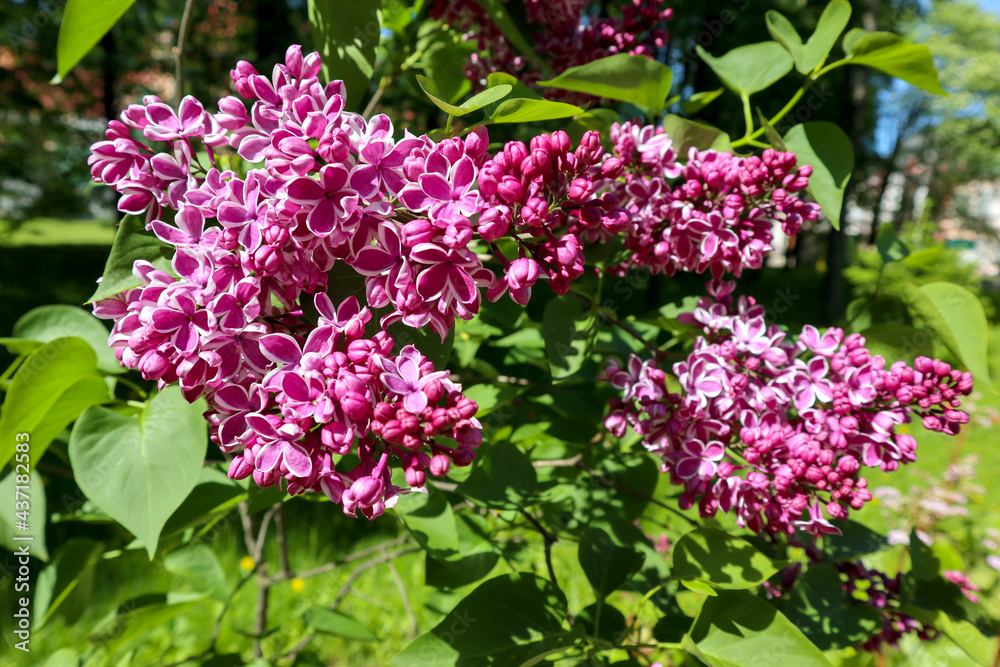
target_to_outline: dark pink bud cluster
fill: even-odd
[[[592,3],[586,0],[526,0],[526,20],[538,29],[534,36],[535,52],[558,72],[605,57],[621,53],[656,57],[668,44],[669,34],[664,25],[674,14],[662,0],[635,0],[623,6],[621,18],[595,17],[586,14]],[[465,33],[463,39],[476,42],[476,50],[470,57],[465,70],[466,76],[478,86],[485,87],[489,73],[500,72],[517,75],[525,82],[532,83],[541,79],[542,72],[513,48],[504,34],[481,5],[473,0],[446,1],[439,0],[431,7],[430,16]],[[545,92],[550,97],[580,102],[593,101],[591,96],[554,89]]]
[[[645,447],[661,456],[673,483],[683,486],[682,507],[697,505],[702,516],[712,516],[719,510],[736,513],[740,524],[756,531],[793,533],[797,527],[813,534],[837,532],[827,518],[845,519],[851,509],[858,510],[872,497],[861,467],[890,471],[915,460],[916,440],[896,428],[919,415],[927,427],[953,435],[969,416],[960,409],[960,398],[972,392],[972,377],[941,362],[920,357],[913,368],[900,361],[887,368],[882,357],[869,353],[863,337],[832,328],[822,332],[808,325],[795,340],[765,321],[764,309],[746,296],[734,303],[730,295],[736,284],[717,281],[708,285],[713,298],[703,298],[694,312],[681,317],[702,330],[689,357],[672,368],[682,392],[669,392],[664,371],[633,356],[624,369],[612,360],[604,378],[623,391],[623,398],[614,400],[605,424],[614,435],[623,435],[629,426],[642,435]]]
[[[605,155],[597,132],[586,132],[575,150],[566,132],[538,135],[527,145],[521,142],[509,142],[500,153],[484,164],[479,174],[479,191],[487,207],[479,220],[479,235],[487,241],[492,241],[509,232],[519,245],[521,257],[508,265],[507,274],[496,282],[487,294],[493,301],[509,288],[515,301],[526,304],[533,283],[544,273],[549,278],[552,289],[559,294],[567,293],[571,281],[582,275],[584,260],[580,238],[605,239],[624,228],[628,221],[628,215],[612,194],[596,192],[603,182],[599,169]]]

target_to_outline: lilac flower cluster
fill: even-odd
[[[686,165],[679,164],[669,138],[662,130],[627,123],[613,126],[611,133],[615,154],[623,168],[623,175],[611,190],[623,201],[633,220],[625,231],[625,246],[634,253],[618,270],[641,265],[672,276],[678,270],[701,273],[708,271],[717,279],[729,272],[738,277],[744,268],[760,268],[771,247],[772,227],[779,223],[786,234],[796,235],[805,221],[818,219],[820,207],[792,195],[805,189],[812,171],[810,166],[796,166],[796,155],[767,148],[761,156],[741,157],[713,150],[701,151],[691,148]],[[677,177],[679,181],[671,187],[669,179]]]
[[[738,221],[713,231],[695,230],[689,222],[711,207],[714,194],[691,206],[675,234],[649,204],[648,190],[665,193],[676,210],[697,198],[690,192],[722,192],[711,169],[679,166],[668,135],[635,122],[614,126],[615,151],[606,153],[597,132],[587,132],[575,148],[564,131],[536,136],[527,144],[512,141],[490,156],[485,127],[437,142],[405,131],[400,139],[386,115],[367,119],[345,110],[343,82],[319,83],[320,58],[293,45],[268,77],[243,61],[230,73],[238,95],[221,99],[215,114],[187,96],[176,111],[152,95],[126,109],[92,150],[91,177],[121,192],[120,210],[145,217],[147,229],[173,249],[170,273],[140,260],[133,268],[139,286],[96,303],[95,314],[115,321],[111,342],[123,364],[164,385],[177,382],[189,400],[207,397],[213,438],[234,457],[230,474],[270,485],[283,477],[292,491],[324,490],[350,513],[376,514],[394,497],[385,455],[400,455],[410,484],[421,487],[427,470],[443,475],[450,464],[467,465],[479,440],[475,407],[448,378],[410,348],[395,356],[386,327],[398,322],[414,328],[430,327],[444,339],[458,318],[471,319],[480,309],[482,288],[493,301],[508,291],[515,302],[526,303],[536,282],[544,279],[560,295],[584,272],[584,242],[607,242],[613,235],[673,234],[670,250],[632,263],[672,261],[678,268],[695,271],[757,265],[739,230],[739,257],[731,256],[726,226],[742,224],[735,193],[725,199]],[[786,215],[797,207],[775,183],[794,190],[808,178],[790,154],[767,154],[763,162],[738,162],[764,176],[739,176],[735,191],[752,192],[757,206]],[[325,293],[329,272],[339,262],[356,272],[365,283],[365,307],[352,298],[336,306]],[[346,454],[356,443],[362,462],[353,472],[334,471],[331,457]],[[730,163],[732,157],[709,151],[696,159]],[[680,254],[693,248],[714,258],[707,262]],[[673,196],[669,183],[687,169],[687,177]],[[443,446],[437,438],[454,439],[455,446]],[[508,260],[500,245],[519,255]],[[381,309],[377,327],[370,309]],[[499,264],[497,276],[483,262]]]
[[[867,351],[863,337],[832,328],[822,332],[807,325],[795,340],[765,321],[764,309],[748,297],[731,298],[735,283],[714,280],[694,311],[681,317],[702,330],[689,357],[672,368],[681,388],[676,394],[668,389],[666,374],[654,362],[632,357],[624,368],[611,361],[604,378],[623,392],[622,399],[615,399],[605,423],[612,433],[621,436],[629,426],[642,435],[645,447],[659,455],[673,482],[685,488],[679,503],[686,508],[698,504],[701,515],[712,516],[719,510],[736,513],[739,524],[757,532],[790,533],[799,528],[816,535],[838,531],[828,520],[845,518],[872,498],[862,466],[890,472],[915,459],[916,440],[896,428],[918,415],[927,429],[953,434],[970,418],[960,408],[960,398],[972,392],[972,375],[935,360],[919,357],[913,367],[899,361],[887,368],[884,359]]]
[[[591,0],[528,0],[525,4],[527,22],[538,27],[534,37],[535,52],[558,72],[605,57],[621,53],[654,57],[667,46],[670,36],[664,25],[673,15],[672,9],[665,8],[663,0],[633,0],[622,7],[622,18],[584,17]],[[430,16],[463,32],[463,41],[475,41],[476,49],[466,64],[465,74],[477,87],[486,87],[488,74],[500,72],[516,75],[528,84],[542,79],[542,71],[515,49],[481,4],[471,0],[446,1],[439,0],[431,7]],[[586,101],[594,98],[579,93],[550,89],[545,92],[548,96],[569,101]]]
[[[342,83],[319,84],[320,57],[293,46],[268,78],[243,61],[231,75],[240,96],[221,99],[218,114],[208,113],[194,98],[185,98],[177,113],[154,97],[129,107],[92,149],[92,177],[121,191],[120,209],[133,214],[146,213],[147,228],[173,249],[172,274],[139,260],[133,268],[139,286],[98,302],[94,314],[115,321],[110,341],[122,363],[161,384],[178,383],[189,400],[206,397],[212,437],[232,458],[229,474],[267,486],[284,479],[289,492],[323,491],[350,515],[378,516],[402,491],[391,483],[390,455],[400,457],[408,484],[421,489],[427,474],[446,474],[450,464],[469,465],[481,438],[475,403],[461,396],[461,388],[409,346],[394,356],[392,338],[383,330],[365,334],[372,313],[351,297],[336,307],[325,291],[328,271],[341,260],[367,275],[369,307],[394,306],[381,325],[402,319],[412,326],[433,325],[444,335],[455,312],[467,317],[478,308],[478,287],[492,283],[492,276],[462,243],[448,244],[456,226],[427,229],[418,243],[402,244],[403,226],[393,216],[397,196],[427,214],[432,224],[448,216],[432,206],[465,208],[450,193],[475,181],[470,162],[485,159],[485,132],[440,144],[408,136],[396,142],[388,119],[381,115],[370,122],[345,111]],[[352,470],[337,470],[333,459],[354,451],[361,460]],[[423,209],[404,186],[419,182],[426,189]],[[264,164],[242,175],[226,167],[242,160]],[[388,249],[392,256],[379,267],[377,253]],[[319,315],[315,322],[305,315],[310,304]]]

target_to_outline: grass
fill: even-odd
[[[60,246],[67,245],[110,246],[115,236],[115,223],[110,220],[70,220],[54,218],[35,218],[18,225],[6,220],[0,220],[0,248],[16,248],[30,246]]]

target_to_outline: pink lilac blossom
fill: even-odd
[[[525,4],[527,22],[538,29],[534,36],[535,53],[557,72],[605,57],[621,53],[654,57],[667,46],[670,36],[664,25],[673,16],[673,10],[663,7],[663,0],[635,0],[622,6],[622,19],[602,17],[584,16],[591,2],[587,0],[528,0]],[[486,87],[489,73],[500,72],[515,75],[528,84],[540,81],[543,73],[533,60],[517,52],[483,6],[473,0],[446,1],[439,0],[431,6],[430,16],[464,33],[462,39],[476,45],[466,64],[465,75],[478,87]],[[546,96],[577,102],[593,101],[591,96],[549,88]]]
[[[972,376],[943,362],[919,357],[912,367],[900,361],[887,367],[884,359],[867,351],[863,337],[832,328],[822,332],[809,325],[794,339],[766,320],[763,308],[747,297],[731,298],[735,283],[712,281],[696,309],[680,318],[701,330],[690,356],[672,367],[682,391],[675,393],[667,389],[666,374],[651,360],[643,362],[634,355],[624,368],[612,360],[603,377],[624,394],[613,401],[605,426],[618,437],[631,427],[642,436],[645,447],[663,458],[663,469],[684,491],[679,500],[684,509],[697,504],[701,516],[712,516],[718,511],[736,514],[739,524],[757,532],[792,533],[798,528],[814,535],[838,532],[829,519],[843,519],[873,498],[862,470],[876,467],[887,473],[915,460],[916,440],[896,428],[918,416],[926,428],[953,435],[970,417],[960,409],[960,398],[972,392]]]
[[[344,110],[342,82],[319,84],[320,57],[293,46],[268,78],[243,61],[231,74],[240,97],[223,98],[215,115],[189,96],[176,112],[154,96],[128,108],[93,149],[92,177],[122,192],[121,210],[146,217],[147,228],[174,253],[168,272],[140,259],[133,268],[137,286],[95,303],[94,314],[114,321],[110,342],[122,364],[163,385],[178,383],[188,400],[207,399],[211,438],[231,457],[230,476],[267,486],[283,482],[290,493],[323,492],[351,515],[378,516],[406,491],[393,485],[389,460],[400,460],[408,486],[422,491],[427,475],[444,475],[451,465],[469,465],[481,440],[476,404],[462,395],[461,387],[409,345],[396,354],[392,338],[383,330],[365,334],[372,313],[352,296],[336,306],[326,294],[327,272],[340,260],[352,265],[382,238],[400,234],[403,226],[392,213],[405,183],[404,162],[419,150],[453,156],[454,141],[443,146],[409,136],[395,142],[391,123],[383,115],[367,121]],[[368,271],[376,308],[405,289],[419,292],[381,323],[399,316],[418,326],[427,323],[429,310],[441,320],[440,333],[446,334],[456,312],[466,318],[478,308],[478,289],[494,279],[473,254],[454,260],[445,229],[428,233],[419,245],[398,244],[384,271]],[[457,141],[467,158],[485,159],[485,132]],[[241,175],[224,167],[227,150],[258,166]],[[475,179],[475,172],[450,177],[452,190]],[[344,470],[337,460],[353,452],[361,462]],[[471,275],[477,282],[473,289],[456,289]],[[318,319],[307,318],[306,306],[312,307]]]
[[[485,127],[439,141],[405,132],[400,139],[386,115],[366,119],[345,109],[343,82],[319,83],[320,57],[293,46],[267,76],[242,60],[230,74],[238,95],[219,99],[217,114],[188,96],[177,113],[153,95],[126,109],[94,147],[89,162],[93,179],[121,192],[120,210],[145,218],[147,228],[173,253],[169,272],[140,260],[132,267],[137,286],[96,303],[95,314],[115,321],[110,341],[122,363],[164,386],[176,382],[189,400],[207,397],[214,438],[234,459],[230,473],[271,485],[282,477],[293,490],[317,489],[345,502],[345,512],[377,513],[394,495],[384,455],[403,453],[409,480],[470,462],[479,437],[474,408],[447,377],[412,350],[396,354],[385,328],[395,323],[434,330],[444,339],[458,319],[470,319],[480,310],[482,289],[493,301],[509,290],[512,300],[524,305],[540,280],[562,295],[584,272],[584,245],[625,233],[627,242],[646,227],[710,258],[703,261],[669,250],[673,270],[738,270],[754,264],[770,237],[737,238],[738,258],[716,232],[670,231],[674,222],[658,220],[632,188],[641,181],[673,202],[672,182],[684,173],[663,130],[633,122],[615,126],[613,153],[605,152],[598,132],[586,132],[575,148],[565,132],[537,135],[529,143],[511,142],[491,156]],[[766,154],[763,162],[739,162],[761,176],[738,177],[757,207],[786,211],[805,205],[776,188],[779,181],[790,190],[803,186],[809,173],[795,170],[792,154]],[[365,282],[365,305],[349,298],[336,307],[326,294],[330,272],[340,262]],[[681,467],[705,478],[726,467],[721,447],[707,440],[700,449],[688,444]],[[351,473],[333,472],[331,455],[343,455],[355,443],[363,462]],[[716,172],[700,168],[675,190],[685,203],[699,177],[712,187]],[[375,334],[365,334],[372,309],[384,310]],[[698,159],[731,163],[732,156],[711,152]],[[509,260],[498,247],[500,241],[519,255]],[[735,193],[726,199],[741,225]],[[250,166],[244,173],[227,167],[241,161]],[[499,275],[484,266],[484,260],[500,265]],[[440,445],[438,437],[455,440],[455,446]],[[697,215],[716,204],[700,203]],[[319,311],[318,324],[306,314]]]

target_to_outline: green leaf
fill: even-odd
[[[588,338],[583,329],[587,315],[579,301],[570,296],[559,296],[549,301],[546,305],[542,320],[542,333],[545,343],[546,353],[553,379],[560,380],[569,377],[578,371],[585,361],[588,344]]]
[[[630,546],[618,542],[608,533],[599,527],[591,527],[584,532],[579,544],[578,556],[582,568],[598,599],[602,599],[619,588],[634,574],[641,568],[644,561],[643,555]]]
[[[13,552],[19,547],[29,546],[31,555],[44,561],[49,559],[45,541],[46,511],[46,501],[45,490],[42,479],[34,469],[33,465],[36,459],[31,457],[29,466],[28,485],[17,484],[17,476],[24,473],[24,468],[15,468],[0,481],[0,545]],[[17,507],[17,501],[28,501],[28,530],[17,529],[18,518],[16,512],[24,511],[25,506]],[[17,540],[16,537],[30,537],[30,540]],[[35,613],[37,619],[38,614],[37,609]],[[18,489],[24,494],[19,494]]]
[[[939,264],[944,255],[944,249],[939,245],[919,250],[910,254],[901,260],[902,263],[924,270],[931,270]]]
[[[976,626],[965,620],[952,618],[942,610],[929,610],[905,604],[900,611],[915,618],[925,624],[932,626],[939,631],[961,650],[977,665],[984,667],[989,667],[995,663],[994,659],[996,652],[996,643],[995,639],[985,637]],[[963,661],[952,664],[967,664]]]
[[[58,83],[101,39],[131,6],[136,0],[68,0],[63,11],[56,47],[57,55],[57,76],[52,83]]]
[[[571,104],[547,100],[524,98],[514,98],[503,101],[496,107],[488,121],[490,124],[535,122],[570,117],[583,113],[583,109]]]
[[[115,295],[138,286],[141,281],[132,274],[134,262],[138,260],[148,260],[158,269],[171,272],[170,258],[173,254],[173,248],[159,239],[152,233],[145,230],[143,218],[132,215],[126,215],[120,224],[98,288],[87,302],[89,304]]]
[[[520,510],[532,501],[538,489],[537,474],[528,457],[515,446],[508,443],[501,443],[491,447],[476,459],[475,465],[468,479],[459,485],[458,492],[475,503],[493,509]]]
[[[761,584],[787,563],[771,559],[747,540],[713,528],[699,528],[686,534],[677,542],[672,553],[672,575],[683,580],[702,580],[719,589],[745,589]]]
[[[722,152],[731,152],[732,148],[729,135],[721,130],[712,126],[683,118],[669,113],[663,121],[664,130],[672,140],[674,149],[681,160],[686,160],[691,147],[701,150],[713,149]]]
[[[53,439],[86,409],[109,400],[108,388],[96,367],[96,356],[90,345],[80,338],[69,337],[53,340],[36,349],[18,369],[6,394],[0,415],[0,466],[4,465],[14,454],[17,433],[29,433],[31,460],[36,464]]]
[[[859,332],[866,338],[866,347],[874,354],[879,354],[890,363],[901,360],[912,363],[917,356],[933,356],[933,337],[929,332],[906,325],[894,324],[875,324]]]
[[[905,81],[935,95],[948,95],[941,86],[931,52],[927,46],[914,44],[893,33],[887,32],[868,32],[857,28],[848,32],[843,41],[843,47],[848,56],[842,63],[868,66]]]
[[[631,103],[658,112],[664,108],[672,83],[673,72],[669,67],[645,56],[635,56],[627,54],[617,54],[592,61],[586,64],[568,68],[551,80],[539,82],[540,86],[585,93],[600,98],[608,98]]]
[[[917,314],[938,336],[943,343],[962,363],[972,373],[977,384],[992,390],[988,359],[988,343],[989,325],[980,302],[972,292],[956,284],[945,282],[933,282],[917,287],[908,284],[904,297],[913,313]]]
[[[433,363],[436,369],[442,370],[448,361],[454,343],[455,333],[454,329],[450,330],[447,336],[442,340],[439,334],[428,327],[417,329],[398,322],[390,325],[387,329],[394,341],[394,352],[398,354],[406,345],[413,345],[428,359]]]
[[[328,81],[336,79],[343,79],[347,93],[347,109],[359,108],[373,74],[377,48],[382,34],[379,16],[381,0],[353,0],[349,3],[336,0],[308,0],[308,13],[313,35],[314,43],[318,45],[323,62],[323,76]]]
[[[767,602],[745,591],[720,591],[718,595],[706,600],[690,633],[685,639],[685,648],[711,667],[773,667],[777,665],[794,665],[798,667],[833,667],[821,651],[790,621]]]
[[[507,667],[536,665],[546,656],[568,649],[576,644],[578,636],[564,629],[566,601],[562,593],[546,580],[530,574],[514,573],[492,579],[481,585],[460,602],[435,628],[419,637],[389,662],[392,667],[477,667],[484,666]]]
[[[911,574],[918,579],[926,581],[932,581],[940,578],[941,568],[940,560],[931,548],[922,542],[915,527],[910,533],[908,550],[911,558]]]
[[[429,586],[445,589],[457,589],[478,581],[486,576],[493,570],[500,558],[498,553],[490,551],[485,551],[466,556],[454,561],[441,561],[428,556],[425,566],[425,583]]]
[[[845,0],[832,0],[823,11],[815,31],[806,44],[803,44],[800,36],[785,16],[773,10],[766,13],[766,23],[771,36],[785,47],[793,56],[797,70],[804,74],[809,74],[825,61],[837,39],[847,25],[851,15],[851,4]]]
[[[876,247],[884,263],[902,260],[910,254],[908,246],[899,238],[894,226],[891,224],[883,224],[877,229]]]
[[[799,165],[809,165],[813,167],[813,172],[809,180],[808,191],[822,208],[835,227],[839,229],[844,193],[854,167],[854,153],[850,139],[838,125],[824,121],[814,121],[793,126],[784,137],[784,143],[788,150],[797,154]]]
[[[818,563],[810,566],[806,572],[796,583],[782,611],[791,623],[798,628],[822,651],[860,646],[882,628],[882,613],[874,607],[855,602],[845,593],[839,572],[830,563]]]
[[[695,47],[698,54],[716,74],[725,86],[742,95],[750,96],[769,87],[790,72],[793,67],[793,57],[778,43],[772,40],[738,47],[728,52],[723,57],[715,58],[699,45]]]
[[[211,548],[204,544],[190,544],[170,553],[164,558],[164,569],[177,576],[199,591],[206,593],[212,598],[225,603],[230,596],[230,588],[226,582],[226,576],[219,559]]]
[[[687,114],[696,114],[724,93],[725,88],[720,88],[712,91],[702,92],[695,93],[685,100],[681,102],[681,109]]]
[[[435,558],[445,560],[457,557],[459,549],[459,541],[455,518],[450,505],[442,492],[433,490],[428,493],[412,493],[400,498],[395,507],[410,532],[425,551]]]
[[[773,39],[784,47],[792,56],[797,69],[801,72],[807,73],[811,70],[803,70],[801,64],[805,62],[805,47],[799,34],[790,21],[782,14],[774,10],[770,10],[765,13],[765,21],[768,31]]]
[[[201,596],[194,597],[189,594],[161,593],[143,596],[129,600],[119,606],[117,614],[98,625],[89,639],[93,642],[103,645],[109,656],[114,656],[128,644],[153,629],[165,625],[175,617],[203,601]]]
[[[203,467],[198,483],[194,489],[171,515],[162,529],[161,537],[166,537],[220,518],[237,506],[240,501],[248,500],[251,494],[236,481],[231,479],[224,473],[214,467]],[[252,514],[261,509],[251,502],[247,513]],[[282,494],[278,488],[275,493],[279,499]],[[252,488],[260,489],[256,484],[252,484]]]
[[[188,405],[177,386],[172,386],[153,396],[139,414],[129,417],[101,407],[90,407],[77,422],[70,437],[69,453],[76,480],[82,490],[99,508],[126,528],[143,543],[151,559],[155,552],[161,530],[167,520],[193,489],[199,478],[206,451],[206,423],[202,416],[205,409],[204,400]]]
[[[825,8],[820,18],[815,31],[805,46],[805,57],[800,70],[804,74],[810,72],[821,65],[826,59],[840,35],[846,27],[850,19],[852,12],[851,4],[846,0],[832,0]]]
[[[508,84],[500,84],[482,91],[458,106],[452,105],[442,99],[442,95],[435,84],[428,78],[418,74],[416,78],[419,85],[424,92],[439,109],[453,116],[459,117],[492,104],[506,97],[514,89]]]
[[[99,320],[87,311],[75,306],[58,304],[39,307],[28,312],[15,323],[12,334],[15,338],[24,339],[45,343],[64,337],[76,337],[85,340],[93,349],[97,357],[97,367],[102,371],[108,373],[122,373],[123,369],[108,344],[109,332]]]
[[[366,626],[347,614],[334,610],[322,607],[313,607],[305,613],[304,618],[307,626],[318,632],[324,633],[359,641],[377,641],[378,637]]]
[[[53,559],[39,575],[35,588],[35,597],[33,603],[34,629],[41,628],[88,574],[92,577],[93,568],[102,555],[103,547],[100,542],[87,538],[73,538],[61,544],[54,554]]]
[[[582,623],[584,630],[588,636],[597,637],[616,644],[620,644],[623,637],[627,624],[624,614],[616,608],[606,603],[594,603],[583,609],[576,617],[577,623]]]

